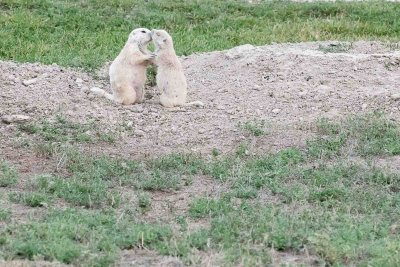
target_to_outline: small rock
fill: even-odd
[[[219,110],[225,110],[225,107],[220,105],[219,104],[216,108]]]
[[[198,132],[200,134],[201,134],[205,133],[205,129],[201,128],[203,129],[199,129]]]
[[[131,109],[133,112],[142,113],[144,110],[143,106],[139,105],[135,105],[134,106],[133,105]]]
[[[300,97],[302,97],[306,95],[307,95],[308,91],[307,90],[303,90],[305,91],[302,91],[298,93]]]
[[[143,137],[145,133],[144,131],[138,129],[134,131],[134,133],[136,136]]]
[[[86,94],[90,92],[90,90],[88,86],[82,86],[80,90],[82,93],[86,93]]]
[[[281,112],[281,109],[277,108],[275,109],[274,110],[273,108],[272,113],[277,114]]]
[[[30,116],[22,115],[4,115],[1,119],[3,122],[8,124],[15,123],[19,123],[28,121],[32,118]]]
[[[318,90],[321,91],[326,92],[330,91],[330,87],[326,85],[320,85],[319,87],[318,85]]]
[[[21,83],[23,83],[23,85],[28,86],[37,82],[37,78],[32,78],[34,79],[25,80]]]
[[[261,90],[261,86],[257,85],[253,85],[252,90],[260,91]]]
[[[368,104],[364,103],[362,106],[362,110],[365,110],[367,108]]]
[[[127,127],[132,127],[133,126],[133,122],[131,121],[130,120],[127,124]]]
[[[226,52],[226,57],[230,59],[237,59],[244,56],[245,53],[254,49],[254,46],[249,44],[245,44],[245,45],[238,46],[231,49]]]
[[[78,77],[75,81],[76,83],[81,84],[83,83],[83,79],[79,78]]]
[[[399,100],[400,98],[400,93],[394,93],[396,94],[392,94],[391,97],[393,100]]]

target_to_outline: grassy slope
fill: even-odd
[[[399,4],[382,2],[364,3],[311,3],[303,4],[280,1],[253,5],[247,4],[242,1],[171,1],[115,0],[111,1],[93,0],[75,1],[57,0],[1,0],[0,5],[0,58],[21,61],[37,61],[48,64],[55,63],[67,66],[80,67],[91,69],[96,68],[106,61],[113,59],[123,45],[129,32],[135,27],[164,28],[171,32],[174,38],[178,54],[189,54],[196,52],[219,50],[247,43],[261,45],[273,42],[294,42],[324,40],[345,40],[376,39],[398,41],[400,37]]]

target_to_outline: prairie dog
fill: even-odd
[[[157,73],[156,78],[157,86],[161,92],[160,102],[164,107],[168,107],[194,105],[203,106],[203,102],[197,101],[186,103],[187,91],[187,83],[182,66],[175,52],[172,38],[166,31],[153,29],[151,35],[153,41],[155,45],[155,63],[157,66]]]
[[[146,67],[152,62],[154,55],[150,54],[147,49],[147,46],[151,40],[151,31],[145,28],[137,28],[131,32],[125,45],[119,54],[111,64],[109,70],[110,83],[113,94],[109,94],[105,90],[95,87],[90,89],[94,93],[105,97],[120,104],[126,105],[143,102],[144,96],[144,87],[146,80]]]

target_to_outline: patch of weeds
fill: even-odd
[[[188,235],[187,239],[190,245],[190,247],[193,247],[200,250],[204,250],[207,248],[209,241],[209,231],[206,229],[200,229],[193,232]]]
[[[181,215],[178,215],[175,220],[177,220],[175,221],[179,224],[180,228],[181,233],[182,232],[186,232],[187,230],[188,224],[185,216]]]
[[[231,209],[230,199],[225,199],[217,200],[205,198],[198,198],[193,201],[190,205],[189,211],[189,215],[193,218],[203,218],[215,213],[221,212],[221,213]]]
[[[395,51],[400,50],[400,43],[398,42],[389,42],[384,45],[387,47],[392,51]]]
[[[216,157],[220,155],[221,153],[218,149],[214,148],[213,148],[211,153],[213,157]]]
[[[310,201],[319,201],[321,202],[329,200],[340,199],[346,197],[346,192],[344,189],[336,188],[327,188],[325,189],[319,190],[315,192],[311,193],[310,197],[309,198]]]
[[[159,170],[152,170],[150,174],[146,176],[143,180],[136,179],[135,184],[136,187],[145,190],[164,190],[171,189],[176,190],[180,188],[182,184],[182,180],[179,174],[175,174],[165,173]]]
[[[275,192],[280,191],[279,187],[281,187],[282,180],[292,175],[292,173],[296,171],[296,166],[304,160],[304,157],[301,151],[297,149],[286,149],[274,154],[265,156],[257,156],[249,159],[242,168],[238,168],[235,172],[233,183],[233,188],[236,190],[243,190],[245,194],[251,197],[255,192],[251,189],[253,188],[258,190],[264,186]]]
[[[242,124],[239,124],[239,127],[246,131],[252,135],[257,137],[261,136],[266,135],[266,122],[263,120],[256,120],[252,121],[249,121]]]
[[[258,191],[257,189],[251,186],[241,186],[240,184],[238,185],[237,185],[233,192],[234,196],[238,198],[250,199],[255,198],[257,197]]]
[[[195,155],[187,154],[189,155],[179,154],[171,154],[148,162],[148,166],[153,170],[158,170],[164,172],[176,171],[181,173],[190,175],[191,174],[197,174],[204,170],[205,164],[203,160],[199,157]]]
[[[356,148],[358,153],[363,156],[372,155],[396,155],[400,154],[400,130],[399,125],[379,113],[364,115],[348,119],[345,124],[350,137],[351,138],[356,140]]]
[[[141,211],[145,212],[149,210],[150,210],[151,206],[151,197],[149,193],[145,192],[141,192],[137,194],[138,202],[138,206],[143,210]]]
[[[82,124],[73,122],[68,120],[62,115],[57,115],[54,121],[44,120],[27,124],[23,124],[19,126],[19,130],[26,133],[31,134],[36,134],[40,136],[44,141],[53,142],[65,143],[66,142],[88,143],[92,143],[98,140],[107,142],[111,143],[115,142],[115,138],[112,134],[108,133],[101,133],[97,126],[92,122]]]
[[[40,131],[40,126],[38,126],[36,122],[30,122],[32,123],[28,123],[20,124],[18,125],[18,129],[23,132],[30,134],[34,134]]]
[[[325,53],[339,53],[348,52],[351,48],[352,50],[353,44],[351,43],[330,43],[332,44],[324,45],[320,44],[319,46],[319,50]]]
[[[243,143],[241,143],[236,150],[236,155],[240,157],[248,156],[249,154],[249,149],[247,144]]]
[[[21,225],[10,226],[6,229],[1,231],[0,235],[5,241],[0,246],[0,253],[3,258],[12,259],[27,259],[32,260],[39,256],[48,261],[57,260],[66,264],[76,264],[88,266],[107,266],[112,265],[117,258],[120,249],[144,248],[155,249],[159,247],[171,237],[172,232],[168,226],[163,226],[147,224],[140,224],[123,219],[119,220],[117,216],[111,211],[93,211],[68,209],[61,211],[53,211],[43,219],[35,222],[31,222]]]
[[[204,170],[204,174],[210,175],[212,177],[220,181],[226,181],[230,177],[232,176],[234,171],[239,168],[243,164],[243,160],[242,160],[238,157],[233,157],[229,156],[219,159],[215,158],[210,162],[209,162]]]
[[[307,142],[308,146],[308,153],[311,157],[326,158],[331,158],[335,156],[339,156],[344,147],[348,149],[354,148],[355,152],[361,156],[392,155],[396,155],[400,154],[400,127],[394,122],[386,118],[380,113],[372,113],[345,119],[337,123],[330,122],[325,120],[318,125],[319,129],[325,136],[314,139]]]
[[[31,207],[47,207],[51,202],[51,198],[46,194],[34,192],[26,192],[22,193],[10,193],[9,196],[10,201],[14,202],[15,203],[19,203],[24,204]]]
[[[59,146],[58,144],[57,144],[45,142],[41,143],[36,143],[33,148],[34,152],[35,150],[36,155],[47,158],[51,158],[53,155],[57,153]]]
[[[8,209],[6,209],[0,208],[0,221],[2,222],[7,221],[11,218],[11,214],[12,214],[10,210]]]
[[[97,178],[90,179],[90,177],[81,176],[77,174],[67,179],[60,177],[55,177],[47,175],[38,176],[35,181],[38,191],[47,194],[62,198],[66,201],[74,205],[80,206],[84,206],[89,208],[93,208],[106,206],[115,207],[119,206],[121,199],[120,194],[112,190],[109,190],[112,184],[106,181]]]
[[[19,176],[18,172],[11,166],[6,162],[0,160],[0,187],[7,187],[16,184],[18,180]]]
[[[156,82],[157,68],[154,66],[152,65],[147,68],[147,85],[151,87],[156,86]]]

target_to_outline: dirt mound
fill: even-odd
[[[394,117],[399,116],[400,80],[400,53],[397,45],[390,45],[374,42],[356,42],[352,44],[344,44],[336,42],[316,42],[312,43],[270,45],[261,47],[245,45],[225,51],[197,54],[182,58],[189,86],[189,100],[200,100],[206,104],[203,108],[191,107],[168,110],[158,105],[147,103],[125,107],[114,104],[107,100],[88,94],[87,89],[93,86],[109,89],[107,80],[97,80],[87,74],[54,65],[24,64],[0,61],[0,116],[17,114],[30,116],[32,120],[52,118],[60,112],[72,121],[85,122],[92,119],[107,130],[116,132],[122,138],[114,146],[98,148],[99,151],[132,156],[161,154],[176,151],[190,151],[208,153],[214,148],[226,152],[236,148],[239,143],[245,140],[258,149],[271,150],[303,142],[307,135],[307,124],[318,118],[341,116],[345,114],[381,110]],[[256,140],[238,125],[253,120],[266,120],[270,134]],[[0,134],[6,141],[15,134],[15,126],[1,123]],[[147,88],[147,97],[156,99],[158,94],[156,88]]]

